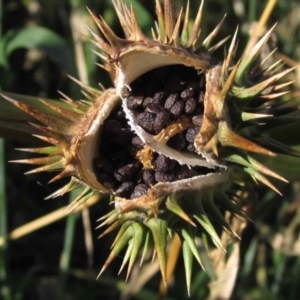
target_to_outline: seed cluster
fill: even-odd
[[[99,155],[93,159],[94,170],[98,180],[102,184],[115,194],[115,195],[129,199],[134,199],[146,194],[150,186],[154,185],[159,182],[170,182],[186,178],[190,178],[200,174],[205,174],[208,169],[201,167],[195,167],[191,168],[185,165],[180,165],[178,162],[158,153],[152,153],[151,158],[151,168],[145,168],[143,164],[138,158],[138,154],[145,146],[141,139],[129,128],[123,109],[120,107],[113,111],[103,125],[103,129],[101,135],[101,144],[99,148]]]
[[[205,89],[204,78],[203,74],[198,75],[195,69],[182,66],[171,66],[156,69],[145,74],[132,83],[129,97],[127,99],[127,105],[129,109],[135,112],[136,116],[137,124],[150,134],[156,135],[169,125],[179,120],[182,115],[189,119],[191,124],[190,128],[178,133],[170,138],[168,142],[169,146],[181,151],[187,151],[194,152],[195,150],[193,143],[196,135],[199,131],[203,118],[203,101]]]

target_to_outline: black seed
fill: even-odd
[[[134,189],[135,183],[131,181],[129,182],[123,182],[115,192],[116,195],[120,197],[124,197],[128,198]]]
[[[185,110],[186,114],[192,114],[195,110],[197,104],[195,98],[191,98],[193,97],[189,98],[186,101],[185,106]]]
[[[203,121],[203,115],[195,115],[194,117],[193,115],[192,121],[194,125],[201,126]]]
[[[142,149],[144,145],[143,141],[141,140],[139,136],[134,136],[131,141],[132,145],[139,149]]]
[[[156,104],[160,104],[160,105],[162,104],[165,97],[165,95],[163,91],[158,91],[160,92],[156,92],[153,97],[153,103]]]
[[[179,100],[180,99],[179,94],[178,94],[172,93],[174,94],[169,95],[167,99],[166,100],[164,105],[165,109],[170,110],[171,110],[171,109],[175,102]]]
[[[146,184],[150,186],[155,184],[156,182],[154,176],[154,171],[152,170],[147,170],[147,169],[143,171],[143,179]]]
[[[138,109],[141,105],[143,101],[143,96],[129,96],[127,99],[127,104],[128,108],[132,110],[133,109]]]
[[[187,99],[194,96],[194,92],[195,93],[193,89],[189,88],[188,88],[184,90],[183,90],[180,95],[182,99],[186,100]]]
[[[113,135],[120,131],[123,126],[121,122],[117,120],[113,119],[108,119],[104,124],[104,133],[110,134],[114,134]]]
[[[164,172],[168,171],[170,162],[170,158],[169,158],[164,155],[160,154],[160,156],[159,154],[155,161],[155,166],[157,171],[160,172]]]
[[[194,143],[195,138],[200,129],[200,127],[199,126],[195,126],[197,127],[189,128],[187,131],[186,136],[186,140],[191,143]]]
[[[186,165],[180,165],[177,170],[176,179],[177,180],[181,180],[187,178],[191,178],[197,176],[197,173],[194,169],[190,168]]]
[[[161,112],[166,111],[161,105],[153,103],[152,103],[148,105],[146,109],[147,112],[150,112],[156,114]]]
[[[145,184],[138,184],[134,189],[133,193],[132,193],[130,198],[133,199],[138,198],[146,194],[148,190],[149,187]]]
[[[173,117],[179,117],[181,114],[183,110],[184,106],[184,102],[183,100],[179,100],[175,102],[171,108],[170,112],[175,116]]]
[[[166,173],[159,172],[155,172],[155,180],[158,182],[171,182],[174,180],[174,176],[171,172],[170,174]]]
[[[93,163],[96,168],[103,172],[107,174],[112,174],[114,169],[113,165],[110,161],[103,157],[97,157],[93,159]]]
[[[170,113],[164,110],[158,113],[157,114],[155,118],[153,126],[155,133],[159,133],[164,128],[168,125],[170,117]]]
[[[199,94],[198,99],[198,103],[203,103],[204,99],[204,93],[201,91]]]
[[[139,164],[137,161],[136,163],[132,164],[128,164],[118,169],[114,172],[114,176],[118,181],[123,182],[127,182],[131,180],[138,170]]]
[[[153,104],[153,98],[151,97],[146,97],[143,101],[142,105],[144,109],[145,107],[145,109],[151,104]]]
[[[194,153],[196,149],[195,148],[194,144],[192,143],[190,143],[189,145],[188,143],[187,150]]]
[[[167,144],[171,147],[177,150],[181,150],[185,148],[186,144],[186,141],[184,135],[181,133],[170,138]]]
[[[137,124],[150,133],[154,133],[154,126],[155,114],[148,112],[142,112],[144,113],[140,113],[137,117]]]
[[[108,175],[104,173],[100,173],[95,176],[97,176],[97,180],[104,186],[110,190],[113,190],[115,186],[116,183],[114,179]]]

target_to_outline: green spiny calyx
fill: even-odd
[[[92,15],[101,32],[101,37],[92,31],[96,45],[100,50],[99,56],[104,60],[103,67],[114,76],[114,88],[98,92],[88,86],[82,86],[87,95],[86,101],[77,102],[65,96],[68,110],[43,102],[53,112],[47,113],[4,96],[9,101],[38,120],[40,124],[32,124],[44,134],[38,137],[53,145],[45,148],[27,148],[22,150],[45,155],[41,157],[17,161],[23,163],[43,165],[30,172],[61,171],[51,182],[70,175],[71,182],[49,197],[57,197],[83,184],[87,187],[70,207],[74,208],[96,192],[113,194],[115,209],[101,219],[100,227],[109,226],[101,236],[119,228],[112,250],[100,274],[123,249],[127,248],[120,271],[128,264],[127,277],[141,251],[142,261],[147,250],[152,243],[159,262],[163,280],[166,281],[166,251],[168,238],[176,232],[181,238],[188,290],[191,278],[191,262],[194,256],[202,267],[208,264],[199,254],[196,240],[200,238],[207,249],[213,244],[222,251],[226,251],[220,239],[220,228],[237,237],[224,216],[224,210],[236,216],[247,218],[246,213],[240,208],[239,195],[250,177],[278,191],[266,176],[286,180],[256,160],[253,153],[273,156],[277,153],[297,155],[292,149],[264,135],[265,131],[269,130],[268,120],[271,116],[273,124],[277,126],[276,119],[296,108],[283,109],[278,100],[287,92],[281,90],[292,82],[278,83],[292,68],[276,73],[278,62],[265,69],[263,61],[253,69],[260,53],[275,28],[270,29],[251,50],[234,63],[238,30],[234,34],[226,56],[219,64],[213,64],[213,51],[227,40],[212,46],[212,42],[221,27],[223,20],[198,47],[199,35],[203,9],[201,4],[191,31],[188,30],[189,14],[189,3],[184,14],[182,9],[176,21],[173,15],[171,0],[165,0],[163,9],[157,0],[156,5],[158,28],[152,31],[152,38],[146,37],[139,26],[133,8],[129,9],[122,0],[113,2],[125,34],[125,40],[117,37],[103,19]]]

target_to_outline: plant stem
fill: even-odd
[[[4,140],[0,138],[0,236],[3,241],[3,243],[0,248],[0,282],[4,284],[2,284],[0,290],[1,299],[7,300],[11,299],[11,292],[8,284],[7,283],[7,253],[8,245],[7,222],[7,210],[6,199],[5,186],[6,188],[5,179],[5,165],[4,144]]]
[[[70,267],[71,257],[73,246],[74,238],[76,223],[76,216],[74,213],[70,214],[69,214],[66,220],[65,234],[64,241],[63,249],[61,254],[59,266],[60,272],[60,282],[59,299],[66,299],[65,289],[66,285],[67,278],[69,271]],[[69,198],[69,202],[71,203],[73,199],[75,199],[78,194],[78,190],[81,190],[79,189],[75,189],[75,190],[71,192]]]
[[[11,300],[11,292],[8,284],[7,283],[7,253],[8,245],[7,222],[7,212],[6,197],[5,166],[4,144],[4,140],[0,138],[0,236],[3,240],[3,244],[0,248],[0,284],[1,282],[0,291],[0,298],[7,300]],[[3,5],[2,0],[0,0],[0,41],[2,36],[2,30],[3,14],[2,16],[3,9]]]

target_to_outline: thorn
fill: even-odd
[[[257,153],[271,156],[275,156],[275,153],[262,147],[257,144],[246,139],[230,130],[225,122],[225,121],[219,123],[219,127],[218,136],[220,142],[222,146],[229,146],[242,149],[248,151]]]
[[[165,38],[164,42],[167,43],[171,40],[172,34],[174,30],[174,20],[173,13],[172,4],[171,0],[164,0],[164,15],[165,33]]]
[[[177,21],[174,28],[173,33],[170,39],[170,44],[174,44],[176,47],[179,43],[179,33],[181,21],[182,14],[183,12],[183,8],[181,8]]]
[[[191,34],[190,33],[189,39],[186,46],[188,48],[194,46],[199,38],[200,34],[200,29],[202,20],[203,10],[204,1],[202,0],[197,13],[196,19],[195,19]]]
[[[208,49],[210,46],[212,42],[218,33],[226,17],[226,14],[225,14],[219,23],[215,28],[205,39],[202,44],[204,48]]]

